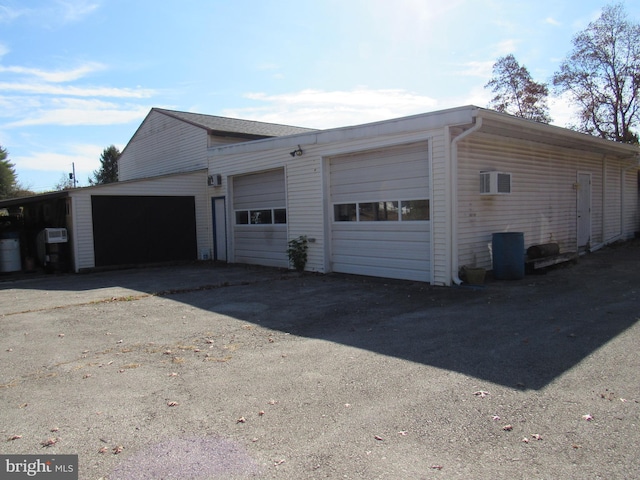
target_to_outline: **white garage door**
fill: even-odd
[[[331,269],[337,272],[422,281],[430,281],[430,202],[427,142],[330,158],[331,232]]]
[[[287,218],[284,168],[271,171],[233,177],[233,186],[234,233],[233,237],[234,253],[235,262],[286,268],[288,267],[287,246]]]

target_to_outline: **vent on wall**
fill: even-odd
[[[507,194],[511,193],[511,174],[502,172],[492,171],[482,171],[480,174],[480,193],[486,195]]]
[[[220,174],[216,174],[214,175],[209,175],[208,178],[208,185],[211,186],[221,186],[222,184],[222,178]]]

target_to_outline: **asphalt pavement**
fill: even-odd
[[[432,287],[427,284],[343,275],[300,274],[276,269],[207,263],[83,274],[0,276],[0,454],[78,454],[80,479],[407,479],[456,478],[619,479],[640,477],[640,359],[637,351],[640,344],[640,242],[634,241],[605,248],[523,280],[499,281],[488,278],[483,287]]]

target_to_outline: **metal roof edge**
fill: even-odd
[[[238,143],[227,145],[208,147],[208,153],[214,155],[222,155],[236,153],[252,152],[277,148],[287,148],[302,145],[330,143],[337,140],[365,138],[382,135],[440,128],[450,125],[466,125],[473,122],[473,113],[477,107],[470,105],[465,106],[384,120],[356,125],[346,126],[291,135]]]

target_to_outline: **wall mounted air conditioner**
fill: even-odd
[[[67,232],[66,228],[45,228],[42,233],[43,233],[43,237],[44,243],[50,244],[57,243],[66,243],[68,240]]]
[[[486,195],[511,194],[511,174],[509,173],[494,171],[480,171],[480,193]]]
[[[217,174],[213,175],[209,175],[208,178],[208,185],[217,187],[222,185],[222,178],[221,174]]]

